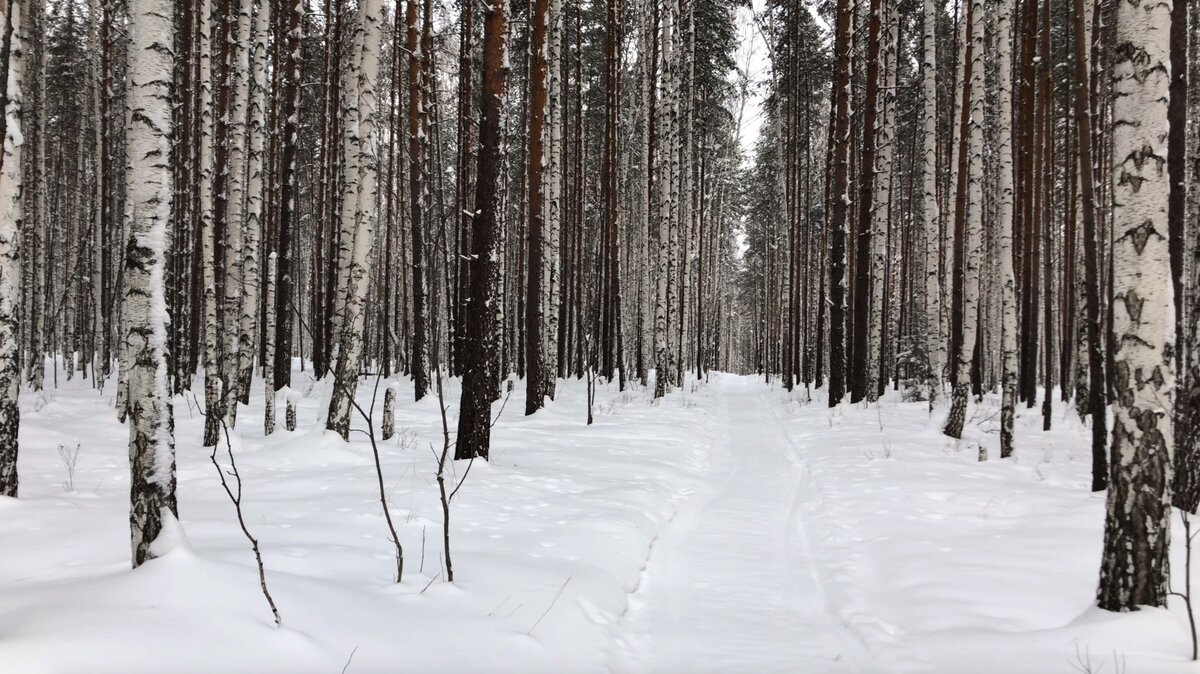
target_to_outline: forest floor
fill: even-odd
[[[316,424],[326,387],[296,371],[300,427],[263,437],[261,392],[240,410],[232,445],[244,483],[245,524],[261,543],[269,585],[284,621],[277,629],[259,589],[255,561],[200,438],[203,420],[192,396],[176,399],[181,537],[172,553],[129,571],[127,430],[114,419],[112,385],[100,394],[79,378],[44,393],[22,396],[21,499],[0,499],[0,672],[798,672],[915,673],[1200,672],[1192,662],[1183,605],[1117,616],[1092,609],[1103,522],[1104,496],[1088,493],[1088,433],[1071,408],[1059,405],[1045,434],[1037,409],[1019,411],[1017,457],[998,460],[997,402],[989,397],[973,409],[964,441],[948,440],[937,431],[944,411],[888,395],[880,405],[826,408],[818,393],[786,392],[752,378],[714,374],[651,405],[647,390],[600,386],[595,425],[585,426],[586,388],[581,381],[560,382],[556,402],[526,419],[521,385],[497,414],[491,463],[474,462],[450,509],[454,582],[446,582],[434,451],[441,447],[441,420],[435,395],[413,404],[410,382],[400,381],[396,437],[380,445],[386,492],[405,552],[404,582],[393,584],[394,564],[368,440],[358,432],[346,444]],[[1183,546],[1177,529],[1176,583],[1182,587]],[[458,382],[446,382],[452,430]],[[371,404],[375,381],[360,388],[360,401]],[[990,451],[990,461],[978,463],[980,444]]]

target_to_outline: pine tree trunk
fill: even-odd
[[[1118,2],[1112,110],[1114,215],[1112,309],[1116,349],[1114,379],[1116,398],[1102,564],[1098,592],[1099,607],[1111,611],[1130,611],[1142,606],[1166,606],[1169,589],[1168,555],[1170,538],[1173,375],[1173,308],[1167,214],[1168,179],[1163,134],[1168,125],[1170,9],[1166,3],[1142,4]]]
[[[489,6],[484,18],[483,64],[479,133],[480,144],[475,192],[476,215],[472,222],[470,284],[465,311],[463,381],[455,459],[488,458],[490,445],[491,405],[494,395],[494,376],[491,370],[497,366],[500,342],[496,327],[500,318],[500,303],[497,296],[498,278],[498,252],[501,246],[499,221],[502,210],[501,170],[503,163],[501,120],[507,82],[507,4],[494,3]]]
[[[984,59],[983,39],[985,17],[981,0],[972,0],[968,38],[973,43],[968,51],[971,55],[970,78],[965,84],[969,89],[969,109],[970,115],[967,176],[968,198],[965,235],[962,242],[964,260],[961,320],[961,333],[956,357],[958,362],[951,407],[944,430],[945,435],[961,439],[972,381],[972,368],[977,341],[980,270],[982,261],[983,215],[982,185],[983,175]]]
[[[410,370],[414,381],[414,398],[420,401],[429,390],[428,357],[427,350],[428,328],[427,290],[425,262],[425,238],[422,195],[424,181],[422,174],[424,138],[422,125],[423,115],[421,104],[421,53],[419,42],[417,0],[408,0],[406,7],[408,66],[408,114],[409,184],[412,284],[412,341]]]
[[[1091,418],[1092,432],[1092,491],[1100,491],[1106,488],[1108,478],[1107,451],[1107,411],[1103,395],[1104,367],[1100,336],[1099,254],[1097,247],[1096,208],[1093,175],[1090,79],[1088,71],[1086,14],[1083,5],[1085,0],[1074,0],[1075,25],[1074,54],[1076,66],[1075,95],[1075,115],[1078,131],[1077,155],[1081,200],[1080,205],[1083,224],[1086,310],[1086,336],[1089,386],[1086,407]],[[1077,401],[1076,405],[1085,405],[1084,401]],[[1047,390],[1045,394],[1048,400],[1051,392]]]
[[[276,429],[276,405],[277,391],[275,385],[274,369],[276,342],[276,286],[278,253],[272,252],[268,255],[266,273],[264,279],[265,289],[264,320],[265,352],[263,363],[265,412],[264,417],[264,434],[270,436]]]
[[[548,160],[546,124],[548,102],[549,66],[547,52],[547,38],[550,0],[535,0],[532,10],[532,35],[531,39],[532,67],[530,78],[530,115],[528,145],[528,172],[529,208],[525,315],[526,415],[531,415],[544,406],[545,378],[543,315],[544,270],[543,265],[546,194],[545,171]]]
[[[300,83],[302,63],[301,44],[303,25],[303,6],[290,0],[277,0],[280,4],[279,13],[287,17],[287,33],[284,42],[285,54],[281,76],[282,90],[279,102],[279,118],[282,122],[282,137],[280,141],[280,193],[276,237],[273,250],[278,256],[277,286],[274,313],[276,318],[275,335],[275,357],[272,365],[277,389],[291,385],[293,269],[292,238],[297,228],[300,212],[298,173]],[[313,287],[314,297],[317,289]]]
[[[829,330],[828,334],[829,362],[828,405],[834,408],[845,396],[846,380],[845,328],[846,324],[846,228],[850,200],[848,176],[848,156],[852,141],[850,133],[850,80],[851,23],[853,12],[850,0],[838,0],[836,8],[835,33],[835,72],[831,97],[834,108],[830,144],[831,176],[828,202],[832,204],[829,228]]]
[[[1177,420],[1175,455],[1175,506],[1194,514],[1200,507],[1200,123],[1188,123],[1185,144],[1190,159],[1185,166],[1186,195],[1185,214],[1185,255],[1185,267],[1189,273],[1185,283],[1184,329],[1178,349],[1182,353],[1183,365],[1177,373],[1179,380],[1177,407],[1181,410]],[[1185,115],[1188,120],[1200,119],[1200,3],[1187,3],[1189,26],[1186,57],[1188,82]]]

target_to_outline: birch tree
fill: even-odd
[[[1166,606],[1169,589],[1168,552],[1170,537],[1172,423],[1174,384],[1172,349],[1174,340],[1172,287],[1167,216],[1168,178],[1164,153],[1168,121],[1170,7],[1165,3],[1146,3],[1126,0],[1117,3],[1113,82],[1113,175],[1114,208],[1112,313],[1115,336],[1115,415],[1110,456],[1111,464],[1098,599],[1100,608],[1112,611],[1131,611],[1143,606]]]
[[[875,211],[872,221],[870,252],[870,295],[869,336],[866,353],[861,354],[866,364],[866,379],[865,396],[868,401],[877,401],[880,391],[880,371],[884,339],[883,308],[886,282],[885,269],[887,249],[887,230],[890,221],[892,193],[892,170],[895,133],[895,110],[897,66],[898,17],[895,10],[895,0],[883,0],[881,34],[883,42],[880,58],[883,72],[883,84],[879,92],[879,106],[881,113],[877,128],[878,156],[875,170],[876,182],[872,207]]]
[[[936,26],[938,6],[936,0],[924,0],[923,12],[922,63],[923,120],[922,189],[922,207],[925,248],[924,258],[925,270],[924,294],[925,346],[928,362],[928,392],[931,409],[941,392],[942,363],[939,357],[944,343],[941,336],[941,275],[940,270],[941,248],[939,203],[937,195],[938,155]]]
[[[660,398],[666,394],[670,380],[671,360],[669,351],[668,314],[670,303],[669,285],[670,281],[669,256],[672,199],[672,187],[676,159],[673,150],[676,113],[673,84],[676,67],[673,61],[674,47],[674,3],[668,0],[662,15],[661,54],[662,99],[659,103],[658,118],[659,130],[658,135],[660,150],[658,161],[659,173],[657,180],[660,189],[657,236],[655,311],[654,309],[655,381],[654,398]]]
[[[1016,284],[1013,260],[1013,237],[1014,233],[1013,208],[1012,89],[1012,29],[1011,24],[1012,0],[997,0],[995,10],[998,65],[997,97],[999,106],[997,135],[999,140],[997,150],[999,165],[999,238],[1001,309],[1001,385],[1002,389],[1000,438],[1002,459],[1012,455],[1014,445],[1013,429],[1017,390],[1017,323]]]
[[[20,0],[10,0],[7,12],[0,11],[0,24],[6,26],[9,35],[5,49],[7,69],[3,74],[5,97],[2,164],[0,168],[0,496],[17,497],[19,483],[17,470],[19,415],[18,398],[21,378],[18,347],[21,262],[19,243],[23,217],[22,200],[22,164],[21,157],[23,141],[21,126],[25,61],[25,36],[22,15],[26,4]]]
[[[124,289],[124,338],[122,370],[128,373],[132,559],[135,567],[166,551],[154,545],[167,522],[176,517],[174,427],[169,388],[166,345],[168,324],[165,279],[165,265],[172,198],[169,140],[171,121],[171,77],[173,62],[173,9],[170,0],[130,0],[130,42],[128,50],[127,187],[131,214],[129,235],[125,250]]]
[[[359,46],[354,51],[360,61],[352,64],[349,79],[355,100],[353,109],[347,111],[346,154],[356,156],[354,180],[353,233],[347,278],[347,287],[341,333],[338,337],[338,352],[335,380],[326,427],[348,440],[350,427],[350,413],[358,382],[363,350],[367,295],[370,279],[371,250],[375,237],[378,157],[375,133],[380,49],[382,42],[382,0],[363,0],[358,13],[355,40]]]

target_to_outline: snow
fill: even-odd
[[[715,374],[651,404],[648,390],[599,386],[596,424],[586,426],[586,385],[580,381],[559,382],[556,399],[534,417],[521,417],[520,385],[495,424],[491,463],[477,462],[450,507],[455,583],[441,580],[441,508],[434,478],[441,423],[435,396],[414,404],[409,380],[399,382],[396,437],[381,445],[389,501],[406,554],[404,582],[392,585],[393,553],[380,508],[369,443],[361,433],[346,444],[319,423],[322,387],[297,370],[288,396],[300,396],[298,431],[263,436],[261,385],[233,432],[247,526],[261,543],[270,588],[284,621],[278,630],[260,593],[254,558],[200,440],[203,422],[192,394],[176,399],[180,523],[166,522],[173,550],[132,572],[129,567],[127,434],[111,413],[113,386],[100,395],[78,378],[22,404],[22,497],[0,502],[0,661],[13,672],[555,672],[1035,672],[1069,672],[1089,661],[1093,672],[1195,673],[1182,607],[1114,615],[1093,609],[1104,510],[1103,496],[1089,493],[1088,434],[1071,408],[1056,406],[1053,432],[1041,433],[1038,410],[1018,410],[1016,459],[976,461],[979,444],[998,457],[998,409],[992,396],[971,412],[964,441],[951,441],[937,431],[945,411],[887,395],[879,405],[826,408],[820,392],[784,392],[753,378]],[[82,445],[70,493],[56,447]],[[446,382],[451,416],[457,408],[457,381]],[[374,381],[363,383],[359,399],[369,405]],[[1182,546],[1172,568],[1182,573]]]

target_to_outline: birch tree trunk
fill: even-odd
[[[0,496],[16,497],[18,493],[18,474],[17,470],[19,415],[18,399],[21,379],[18,344],[21,266],[20,237],[23,216],[22,199],[22,89],[25,65],[25,37],[21,14],[25,7],[23,0],[10,0],[7,13],[0,7],[0,25],[6,26],[10,36],[6,48],[7,71],[3,73],[6,96],[4,116],[3,153],[0,169]]]
[[[131,0],[128,57],[127,197],[131,214],[129,238],[126,243],[124,277],[124,341],[122,371],[128,371],[131,480],[130,519],[133,567],[168,551],[154,545],[162,529],[177,515],[173,416],[168,382],[167,345],[168,315],[165,288],[166,256],[173,196],[169,141],[171,126],[171,76],[173,64],[173,9],[170,0]]]
[[[654,398],[660,398],[667,392],[671,367],[668,339],[669,273],[668,261],[671,220],[671,186],[674,181],[673,137],[675,109],[672,83],[676,75],[673,60],[674,37],[673,32],[674,9],[672,0],[667,0],[662,18],[661,65],[663,96],[659,106],[657,121],[659,125],[659,170],[658,183],[660,192],[657,236],[656,283],[654,322],[655,362],[655,382]]]
[[[941,243],[939,202],[937,196],[938,154],[936,28],[938,5],[936,0],[924,0],[923,59],[922,73],[923,107],[922,115],[923,121],[923,197],[922,206],[925,243],[924,259],[925,267],[924,299],[925,317],[925,345],[928,362],[928,393],[931,410],[941,392],[943,363],[941,357],[944,342],[942,338],[941,279],[940,269]]]
[[[1001,381],[1002,393],[1000,438],[1002,459],[1011,456],[1014,448],[1013,428],[1017,391],[1017,317],[1015,275],[1013,259],[1014,211],[1012,121],[1012,0],[997,0],[996,16],[998,71],[997,97],[999,102],[997,151],[999,163],[999,238],[1001,313]]]
[[[883,352],[884,326],[883,306],[886,281],[887,232],[891,214],[892,169],[895,133],[895,113],[897,66],[898,15],[895,10],[894,0],[884,0],[882,9],[882,53],[883,85],[879,92],[879,107],[882,113],[876,132],[878,151],[875,170],[876,176],[871,236],[870,307],[869,337],[866,353],[862,354],[866,362],[866,400],[876,402],[880,393],[880,363]]]
[[[1122,0],[1117,3],[1112,113],[1114,210],[1112,303],[1115,355],[1114,385],[1116,394],[1105,532],[1098,596],[1100,609],[1129,612],[1141,606],[1166,606],[1169,589],[1168,551],[1170,539],[1172,422],[1174,383],[1172,350],[1174,340],[1172,287],[1167,216],[1168,179],[1164,154],[1168,119],[1170,5]]]
[[[562,80],[562,0],[551,0],[549,10],[548,42],[549,62],[549,88],[547,105],[548,133],[548,157],[546,175],[546,228],[544,262],[545,293],[542,313],[544,322],[543,343],[544,372],[543,391],[546,396],[554,398],[557,378],[559,315],[558,307],[560,287],[560,235],[563,206],[562,197],[563,120],[561,110],[564,104]]]
[[[339,337],[336,374],[326,426],[348,440],[353,397],[356,392],[363,349],[367,295],[370,283],[371,252],[375,237],[377,196],[378,140],[375,136],[375,119],[377,112],[377,87],[382,36],[382,0],[364,0],[360,7],[356,35],[358,62],[353,64],[348,82],[355,98],[355,107],[347,112],[346,155],[354,155],[355,161],[348,164],[356,167],[353,218],[353,241],[347,276],[347,289],[341,333]]]
[[[252,380],[253,366],[257,350],[258,320],[260,305],[259,291],[262,278],[259,262],[259,253],[263,232],[263,213],[266,160],[264,149],[265,133],[265,111],[268,67],[267,34],[269,29],[271,0],[259,0],[254,27],[253,51],[250,60],[249,120],[248,135],[246,215],[243,266],[243,294],[240,301],[238,368],[238,390],[243,404],[248,403],[248,396]]]
[[[225,295],[222,328],[225,341],[222,363],[223,407],[228,425],[232,426],[236,424],[237,408],[241,396],[239,356],[240,352],[242,307],[245,290],[245,263],[248,256],[247,245],[247,114],[250,94],[251,0],[238,0],[236,31],[232,41],[225,48],[234,50],[230,86],[232,101],[228,109],[229,148],[228,153],[228,198],[226,202],[224,288]]]

